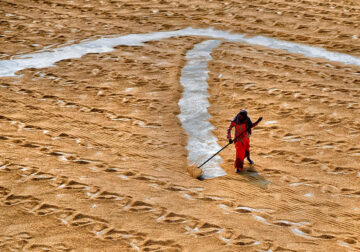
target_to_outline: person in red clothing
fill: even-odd
[[[250,158],[250,142],[251,128],[255,126],[250,119],[247,114],[247,110],[241,110],[234,118],[231,122],[229,127],[227,131],[227,137],[230,144],[234,142],[236,150],[236,159],[234,165],[237,173],[242,172],[245,156],[251,165],[254,163]],[[234,140],[232,140],[231,135],[231,131],[234,126],[235,128],[235,133]]]

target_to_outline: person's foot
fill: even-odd
[[[236,173],[241,173],[243,171],[240,169],[236,169]]]
[[[254,163],[249,157],[248,159],[249,162],[252,166]]]

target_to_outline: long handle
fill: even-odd
[[[231,144],[229,143],[222,148],[222,149],[217,152],[202,164],[199,166],[197,167],[200,168],[209,161],[215,156],[223,150],[229,145]]]
[[[231,143],[229,143],[226,145],[217,152],[214,154],[212,156],[199,166],[197,167],[200,168],[214,157],[223,150],[228,147]],[[250,129],[250,127],[248,128],[243,131],[236,137],[235,137],[233,141],[235,141],[237,138]],[[262,119],[262,117],[260,117],[252,126],[251,128],[256,126]]]

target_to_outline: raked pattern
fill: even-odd
[[[141,46],[145,42],[159,40],[172,37],[187,36],[201,36],[216,39],[224,39],[228,41],[241,42],[249,44],[265,46],[270,48],[284,50],[291,53],[298,53],[310,57],[323,58],[328,60],[347,64],[360,65],[360,58],[341,53],[330,52],[322,48],[278,40],[262,36],[246,37],[246,34],[234,34],[227,31],[215,30],[211,28],[205,29],[199,29],[187,28],[181,30],[143,34],[132,34],[121,36],[105,37],[91,41],[87,40],[81,43],[49,50],[43,50],[30,54],[22,55],[12,59],[0,61],[0,77],[14,76],[17,71],[29,68],[42,68],[52,66],[57,62],[68,59],[79,58],[88,53],[103,53],[112,51],[118,45]],[[220,40],[209,40],[195,45],[194,49],[189,51],[186,56],[188,63],[183,69],[180,81],[184,88],[183,98],[178,102],[181,110],[179,118],[189,137],[187,148],[189,152],[188,159],[190,164],[200,164],[219,149],[216,137],[212,135],[211,131],[213,127],[208,120],[210,116],[207,110],[208,104],[207,81],[208,76],[207,63],[211,59],[210,52],[220,44]],[[222,161],[220,157],[216,157],[205,165],[203,169],[205,178],[217,177],[226,174],[219,166]]]

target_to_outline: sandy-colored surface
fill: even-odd
[[[221,167],[229,174],[223,177],[202,181],[191,178],[187,172],[187,136],[177,116],[180,112],[178,102],[183,92],[179,81],[187,50],[207,38],[191,36],[148,42],[143,46],[120,46],[110,53],[89,54],[79,59],[64,60],[49,68],[21,70],[16,77],[0,77],[0,251],[360,251],[360,67],[311,58],[264,47],[225,41],[213,51],[209,67],[210,121],[215,127],[214,134],[222,146],[226,144],[226,130],[231,119],[242,108],[246,108],[254,122],[261,115],[264,119],[251,136],[253,158],[258,176],[235,174],[233,170],[234,146],[220,153],[225,163]],[[258,34],[294,42],[323,47],[331,51],[360,56],[360,5],[354,1],[228,1],[82,1],[51,1],[5,0],[0,2],[0,60],[9,59],[13,56],[66,45],[101,36],[174,30],[191,26],[195,28],[214,28],[253,35]]]

